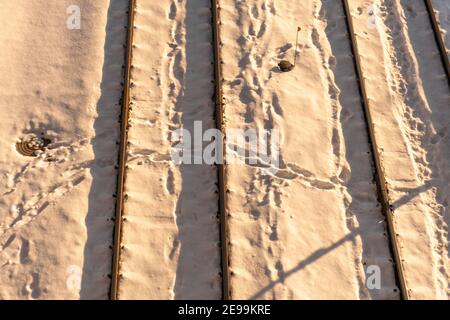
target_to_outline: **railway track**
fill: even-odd
[[[120,259],[122,238],[123,206],[125,193],[124,189],[126,177],[127,148],[128,138],[128,129],[130,105],[130,78],[132,55],[134,20],[137,0],[129,0],[126,53],[124,79],[124,87],[122,101],[119,155],[118,166],[118,174],[116,195],[115,218],[113,254],[110,295],[110,300],[115,300],[119,299],[118,289],[121,276],[120,271]],[[217,0],[211,0],[212,32],[213,37],[212,41],[214,52],[214,60],[213,58],[215,91],[214,95],[215,109],[215,120],[217,129],[221,131],[224,137],[223,114],[222,75],[221,64],[220,47],[221,43],[219,29],[220,22],[219,5]],[[222,270],[222,285],[223,299],[227,300],[230,299],[228,258],[228,235],[226,205],[226,186],[225,163],[217,163],[218,178],[220,234]],[[223,155],[225,150],[224,139],[220,143],[219,150],[219,154]]]
[[[124,193],[124,188],[126,176],[127,147],[128,137],[130,102],[130,79],[132,52],[134,20],[136,4],[136,0],[129,0],[127,31],[127,37],[125,65],[122,102],[119,150],[117,187],[116,194],[115,219],[112,270],[111,277],[110,300],[118,300],[118,289],[120,278],[120,260],[122,232]]]
[[[435,37],[439,49],[442,62],[446,71],[448,82],[450,87],[450,64],[445,43],[442,34],[440,26],[431,0],[424,0],[428,13]]]
[[[221,46],[220,29],[220,9],[218,0],[211,0],[212,24],[213,33],[214,67],[214,75],[215,91],[214,95],[215,105],[215,114],[216,128],[222,132],[222,141],[220,141],[219,152],[223,160],[225,157],[225,134],[223,118],[223,106],[222,81],[221,56],[220,48]],[[228,245],[229,241],[228,236],[228,225],[226,209],[226,201],[227,185],[225,169],[225,161],[220,161],[217,165],[218,176],[219,202],[220,232],[222,271],[222,284],[223,300],[230,300],[230,290],[229,279],[230,275],[229,270],[229,260]]]
[[[366,89],[365,79],[363,75],[359,50],[348,0],[341,0],[344,8],[345,16],[359,87],[375,169],[375,175],[378,193],[383,212],[386,218],[392,254],[394,260],[398,285],[400,289],[401,298],[406,300],[410,299],[410,291],[407,286],[394,221],[394,213],[389,201],[387,185],[375,134],[370,106]],[[116,198],[114,238],[110,296],[112,300],[119,299],[118,290],[120,279],[120,260],[122,233],[124,190],[126,175],[128,128],[130,101],[130,76],[132,53],[134,19],[136,4],[136,0],[129,0],[126,59],[124,77],[124,86],[122,103],[120,141]],[[213,47],[215,120],[216,126],[222,133],[222,140],[219,144],[219,153],[224,159],[225,153],[224,103],[222,89],[222,74],[220,24],[220,8],[218,0],[211,0],[212,43]],[[229,253],[229,245],[227,213],[227,185],[225,161],[218,161],[217,166],[217,172],[219,199],[218,207],[219,211],[222,283],[222,292],[224,301],[231,299],[230,286]],[[442,60],[445,67],[450,84],[449,62],[445,46],[435,14],[430,0],[424,0],[426,4],[440,51]]]
[[[398,241],[394,223],[394,213],[389,201],[387,185],[383,168],[381,164],[381,159],[377,142],[374,131],[373,121],[366,89],[365,79],[363,75],[359,50],[348,0],[342,0],[349,37],[358,81],[358,87],[362,100],[363,107],[369,139],[372,151],[373,160],[375,167],[375,175],[378,194],[380,203],[387,222],[387,226],[390,242],[391,251],[393,256],[395,266],[397,282],[400,289],[401,298],[404,300],[410,300],[410,292],[406,284],[405,274],[402,260],[400,254],[400,246]]]

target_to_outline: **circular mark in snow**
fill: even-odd
[[[34,134],[29,134],[25,136],[20,140],[20,141],[16,143],[16,150],[22,155],[28,157],[35,157],[38,155],[39,151],[44,151],[46,146],[51,142],[49,139],[38,137]]]

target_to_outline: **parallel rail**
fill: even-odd
[[[124,188],[126,176],[127,149],[130,101],[130,74],[131,70],[132,50],[134,25],[135,9],[137,0],[129,0],[127,32],[127,37],[124,79],[124,87],[122,99],[121,122],[120,141],[118,165],[118,174],[116,195],[115,220],[113,254],[110,294],[110,299],[115,300],[119,299],[118,294],[118,288],[120,280],[120,259],[122,236],[122,231],[124,195]]]
[[[450,64],[445,43],[442,34],[440,26],[433,7],[432,0],[424,0],[428,13],[430,20],[434,33],[436,41],[438,45],[442,62],[446,71],[449,85],[450,87]]]
[[[227,199],[226,195],[227,191],[227,182],[225,168],[225,133],[223,117],[224,113],[223,104],[222,81],[221,54],[220,49],[221,45],[220,30],[220,17],[218,0],[211,0],[213,38],[214,66],[214,74],[215,92],[214,96],[215,104],[215,114],[216,128],[222,132],[222,139],[219,146],[220,149],[219,154],[221,158],[217,165],[218,177],[219,199],[220,232],[221,248],[222,278],[222,284],[223,300],[230,300],[229,269],[229,259],[228,246],[229,242],[228,235],[228,222],[226,208]]]
[[[124,195],[124,187],[126,176],[128,129],[130,102],[130,78],[135,10],[137,0],[129,0],[127,43],[126,60],[124,80],[124,88],[122,100],[121,125],[115,216],[114,240],[110,295],[111,300],[118,299],[118,289],[120,278],[120,254],[121,250]],[[393,221],[393,212],[389,202],[387,186],[376,139],[368,99],[365,82],[363,77],[358,46],[355,35],[348,0],[342,0],[345,11],[347,26],[350,37],[352,51],[355,59],[355,67],[359,81],[359,89],[361,96],[375,166],[377,186],[383,211],[386,217],[389,235],[397,273],[397,277],[402,299],[409,299],[409,290],[407,289],[398,240]],[[222,140],[219,144],[219,155],[224,159],[225,155],[225,131],[223,118],[224,112],[223,104],[221,59],[220,18],[218,0],[211,0],[213,48],[214,58],[214,72],[215,94],[214,93],[216,126],[222,133]],[[227,183],[224,160],[217,164],[219,196],[220,237],[221,243],[222,283],[223,299],[227,300],[231,299],[230,292],[229,251],[228,222],[226,209],[227,205]],[[430,0],[425,0],[428,8],[445,67],[450,81],[450,77],[448,59],[443,41],[435,15]]]
[[[120,255],[121,251],[124,193],[124,188],[126,176],[127,147],[128,137],[128,129],[130,102],[130,75],[132,55],[133,33],[134,20],[136,4],[136,0],[130,0],[129,2],[127,43],[126,60],[124,80],[124,88],[122,100],[121,123],[118,174],[116,197],[114,240],[110,295],[110,300],[118,300],[118,290],[120,279]],[[228,258],[228,235],[226,205],[226,185],[225,165],[222,163],[217,163],[218,175],[220,231],[222,270],[222,283],[223,299],[227,300],[230,299]],[[220,24],[218,0],[211,0],[213,39],[214,54],[215,104],[215,117],[217,129],[221,130],[223,138],[224,136],[223,115],[222,74],[221,65],[219,24]],[[223,158],[225,147],[223,139],[219,145],[220,149],[219,153]]]
[[[371,111],[369,105],[365,81],[362,71],[361,62],[358,45],[356,40],[352,18],[348,0],[341,0],[345,9],[345,14],[350,41],[355,63],[355,67],[357,74],[360,94],[361,94],[366,124],[368,130],[370,143],[375,167],[376,183],[383,212],[386,218],[391,248],[396,268],[396,276],[402,299],[406,300],[410,299],[409,292],[406,283],[404,270],[400,253],[400,248],[394,224],[393,217],[394,213],[390,204],[388,195],[387,184],[384,171],[381,163],[381,159],[377,142],[375,135]]]

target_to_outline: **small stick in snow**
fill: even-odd
[[[294,50],[295,50],[294,57],[294,62],[293,64],[290,62],[286,60],[282,60],[278,65],[280,69],[282,72],[286,72],[290,71],[295,67],[297,58],[298,37],[298,36],[301,29],[299,26],[297,29],[296,42]]]
[[[296,44],[294,50],[295,50],[294,59],[294,64],[293,64],[295,67],[297,58],[298,50],[297,52],[298,44],[298,37],[300,30],[301,32],[301,27],[298,27],[297,30],[296,40]]]

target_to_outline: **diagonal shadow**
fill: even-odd
[[[414,188],[409,188],[411,189],[405,188],[400,188],[396,190],[399,191],[406,192],[406,194],[402,197],[393,203],[392,204],[393,208],[395,209],[400,207],[406,204],[421,193],[425,192],[431,188],[432,187],[432,183],[431,181],[427,181],[424,185]]]
[[[308,265],[315,262],[319,259],[348,241],[351,241],[362,232],[357,228],[350,233],[345,236],[331,245],[327,247],[319,249],[303,260],[299,262],[297,266],[281,274],[277,280],[272,282],[249,298],[249,300],[253,300],[261,298],[265,293],[271,290],[278,284],[282,283],[290,276],[299,271],[303,269]]]

